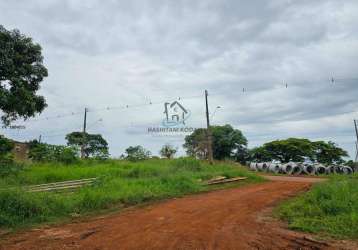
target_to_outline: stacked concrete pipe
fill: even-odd
[[[268,167],[269,172],[272,172],[278,174],[280,172],[281,168],[281,164],[276,163],[272,163],[269,165],[269,169]]]
[[[251,162],[249,166],[252,171],[257,171],[257,163],[253,162]]]
[[[266,163],[257,163],[257,165],[256,166],[258,171],[265,171],[267,167],[268,167]]]
[[[314,164],[316,174],[318,175],[321,174],[326,174],[326,167],[324,165],[320,164]]]
[[[352,174],[353,172],[352,168],[347,166],[341,166],[341,171],[342,173],[347,175],[348,174]]]
[[[304,163],[300,166],[302,166],[302,169],[304,173],[309,175],[313,175],[317,172],[315,172],[315,167],[312,165],[314,164]]]
[[[263,163],[263,168],[262,166],[263,171],[268,172],[269,172],[270,163]]]
[[[283,164],[281,167],[281,172],[287,174],[291,174],[289,175],[293,174],[293,173],[296,168],[297,164],[292,162],[288,162],[290,163]]]

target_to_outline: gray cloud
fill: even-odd
[[[41,93],[46,96],[50,106],[38,119],[74,112],[82,112],[85,106],[98,112],[89,112],[89,132],[102,132],[109,141],[112,155],[119,155],[128,145],[141,144],[151,148],[155,154],[166,141],[181,146],[182,138],[154,138],[146,133],[146,127],[160,124],[163,117],[163,102],[180,98],[184,105],[192,111],[189,126],[205,127],[203,99],[203,90],[208,88],[210,95],[210,108],[221,106],[213,118],[213,124],[230,123],[243,130],[252,146],[274,139],[297,136],[336,141],[354,156],[354,133],[351,121],[357,117],[358,102],[356,96],[358,89],[357,61],[358,57],[358,4],[355,0],[305,1],[276,0],[272,1],[115,1],[87,1],[83,3],[68,0],[64,1],[18,1],[2,0],[0,4],[0,23],[9,29],[16,28],[42,45],[49,76],[43,83]],[[10,136],[22,140],[32,139],[41,133],[49,143],[64,143],[64,134],[81,127],[81,115],[72,115],[64,118],[25,122],[27,129],[23,131],[2,131]],[[106,110],[106,107],[144,104],[150,102],[157,104],[135,108]],[[332,76],[335,80],[333,85],[329,80]]]

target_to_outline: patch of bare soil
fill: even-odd
[[[256,185],[251,185],[234,189],[223,190],[176,199],[103,217],[83,222],[73,223],[50,228],[42,228],[12,235],[5,236],[0,242],[0,250],[17,249],[94,249],[98,250],[113,249],[233,249],[358,249],[356,242],[340,241],[324,241],[316,239],[307,234],[287,230],[284,224],[271,218],[271,208],[279,202],[306,190],[311,186],[310,182],[280,180]]]

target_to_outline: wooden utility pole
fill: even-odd
[[[208,92],[209,91],[205,90],[205,95],[206,109],[206,113],[207,129],[206,133],[207,139],[207,144],[208,160],[210,164],[213,164],[213,155],[212,142],[212,138],[210,126],[209,115],[208,98]]]
[[[354,120],[354,123],[356,135],[356,156],[355,161],[358,162],[358,124],[357,120]]]
[[[84,116],[83,131],[83,142],[81,146],[81,158],[83,159],[85,157],[84,150],[86,138],[86,131],[87,115],[87,111],[88,111],[86,107],[85,109]]]
[[[41,143],[42,137],[41,133],[39,136],[38,142]]]

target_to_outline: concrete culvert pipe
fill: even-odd
[[[276,163],[271,163],[269,166],[269,171],[277,174],[279,173],[281,169],[281,165]]]
[[[256,166],[257,164],[253,162],[251,162],[250,165],[250,169],[253,171],[257,171],[257,167]]]
[[[341,169],[342,173],[345,174],[352,174],[353,172],[352,168],[347,166],[342,166]]]
[[[304,173],[310,175],[314,175],[315,173],[315,167],[311,164],[304,164],[302,165],[303,171]]]
[[[262,170],[267,172],[269,169],[269,163],[263,163],[262,168]]]
[[[263,163],[257,163],[257,165],[256,166],[258,171],[263,171]]]
[[[281,167],[282,174],[283,173],[288,174],[292,174],[295,166],[296,166],[296,164],[291,162],[289,163],[283,164]]]
[[[326,169],[323,165],[319,164],[315,164],[317,165],[314,165],[316,174],[318,175],[320,174],[324,174],[326,173]]]
[[[335,174],[335,166],[331,165],[329,166],[327,166],[326,169],[326,174]]]
[[[334,168],[334,172],[335,174],[339,174],[342,173],[341,168],[340,166],[335,165],[333,166]]]
[[[303,170],[302,166],[300,165],[302,164],[293,164],[293,168],[292,173],[294,175],[298,175],[302,174]]]

